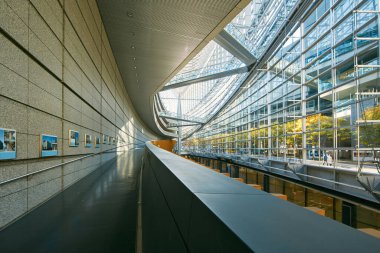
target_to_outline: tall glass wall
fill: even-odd
[[[380,158],[380,99],[379,24],[379,0],[321,0],[299,24],[293,28],[282,44],[272,55],[266,63],[264,69],[258,70],[245,90],[233,101],[212,121],[186,141],[184,148],[190,151],[220,153],[266,157],[272,159],[301,161],[305,163],[325,164],[328,156],[328,166],[349,167],[355,168],[364,162]]]

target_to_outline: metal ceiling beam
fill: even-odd
[[[200,123],[186,124],[181,124],[169,123],[167,127],[170,128],[184,127],[189,126],[195,126],[200,125]]]
[[[169,115],[163,113],[159,113],[159,117],[173,120],[187,122],[195,123],[200,124],[204,124],[204,122],[199,120],[188,118],[183,118],[175,116]]]
[[[238,74],[249,72],[251,68],[249,67],[242,67],[240,68],[239,68],[222,72],[197,78],[180,82],[176,83],[166,86],[165,86],[160,90],[163,91],[178,88],[190,85],[196,83],[204,82],[207,81],[221,78],[233,75]]]
[[[226,31],[223,29],[214,39],[214,41],[233,55],[248,66],[254,63],[257,59],[242,45],[232,36]]]

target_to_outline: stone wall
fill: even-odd
[[[0,160],[0,225],[0,229],[96,169],[101,163],[110,162],[117,155],[137,146],[144,145],[145,141],[154,138],[135,114],[113,55],[95,0],[0,0],[0,128],[13,129],[17,130],[17,156],[15,160]],[[58,156],[46,158],[40,156],[40,134],[54,135],[58,137]],[[85,148],[84,143],[84,134],[100,137],[104,134],[119,139],[116,145],[101,144],[100,148]],[[1,183],[7,180],[75,159],[85,155],[107,151],[109,152],[89,157],[77,162],[62,166],[6,184]],[[69,147],[69,129],[80,132],[80,147]]]

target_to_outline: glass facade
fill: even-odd
[[[272,54],[265,63],[265,68],[255,71],[247,86],[211,121],[185,141],[183,148],[188,151],[243,155],[290,161],[350,168],[355,168],[380,157],[380,108],[379,17],[379,0],[322,0],[317,3],[302,20],[293,27],[280,46]]]

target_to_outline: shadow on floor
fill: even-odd
[[[93,173],[78,182],[5,229],[0,232],[0,253],[17,252],[50,252],[82,252],[135,252],[138,180],[143,150],[135,150],[123,154],[111,162],[102,166]]]

